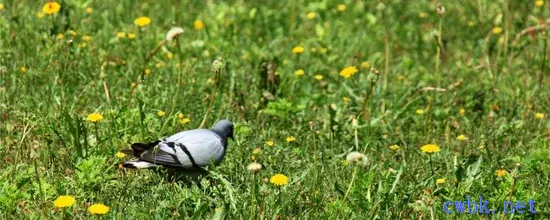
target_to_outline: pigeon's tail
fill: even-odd
[[[122,164],[123,167],[127,168],[144,169],[150,168],[158,166],[158,165],[146,161],[142,161],[138,160],[139,161],[129,161]]]

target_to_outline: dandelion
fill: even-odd
[[[136,83],[132,82],[131,84],[131,88],[133,89],[138,85]]]
[[[266,140],[266,145],[271,147],[274,146],[274,141],[270,140],[268,140],[267,142]]]
[[[171,41],[179,36],[184,32],[183,28],[179,27],[174,27],[168,31],[166,36],[166,40]]]
[[[199,31],[204,29],[205,27],[205,25],[203,21],[201,20],[196,20],[195,22],[194,20],[193,26],[194,24],[194,29],[196,30],[200,30]]]
[[[303,69],[299,69],[295,71],[295,75],[297,76],[301,76],[305,74],[304,70]]]
[[[360,66],[362,69],[367,69],[371,66],[369,62],[365,61],[361,63]]]
[[[357,72],[358,72],[358,69],[354,66],[351,66],[347,67],[342,70],[341,71],[339,75],[344,77],[345,78],[349,78]]]
[[[55,2],[48,2],[43,6],[42,11],[44,14],[53,15],[59,12],[60,11],[61,5],[59,3]]]
[[[75,202],[76,201],[74,197],[73,196],[63,195],[64,196],[59,196],[53,203],[54,207],[59,208],[63,208],[72,206]]]
[[[303,53],[304,49],[302,46],[297,46],[292,49],[292,53],[297,54],[299,54]]]
[[[366,165],[367,161],[367,159],[366,155],[363,154],[358,152],[351,152],[347,154],[346,159],[349,163],[360,163],[364,165]]]
[[[420,115],[424,114],[424,110],[422,109],[417,109],[416,112],[416,114]]]
[[[296,140],[297,139],[293,136],[288,136],[286,139],[287,142],[292,142]]]
[[[88,208],[88,212],[92,214],[96,214],[101,215],[105,214],[111,209],[107,206],[103,204],[97,203],[92,205]]]
[[[84,42],[83,42],[79,44],[78,47],[83,48],[87,47],[87,44]]]
[[[340,4],[337,6],[337,10],[341,12],[345,11],[346,9],[346,5],[344,4]]]
[[[157,114],[159,117],[164,117],[165,116],[165,112],[161,110],[162,111],[158,111]]]
[[[311,20],[315,19],[317,15],[316,14],[315,12],[310,12],[307,14],[307,18]]]
[[[136,36],[137,35],[133,33],[129,33],[127,35],[129,40],[130,39],[134,39]]]
[[[503,169],[498,169],[494,172],[496,172],[497,177],[502,177],[506,175],[507,174],[509,173],[505,170]]]
[[[89,7],[88,6],[85,10],[86,13],[89,14],[93,13],[93,8]]]
[[[3,3],[0,3],[0,11],[4,9],[4,7],[5,7]]]
[[[492,33],[496,35],[497,35],[501,34],[503,30],[502,27],[496,26],[498,27],[494,27],[492,30]]]
[[[535,2],[535,6],[538,7],[542,7],[544,5],[544,1],[542,0],[538,0]]]
[[[147,76],[151,74],[151,70],[148,68],[146,68],[145,71],[145,75]]]
[[[82,41],[87,42],[91,40],[91,37],[87,35],[83,35],[85,36],[82,36]]]
[[[69,30],[68,33],[72,36],[76,36],[77,34],[77,32],[73,30]]]
[[[314,78],[319,81],[323,79],[324,78],[323,75],[315,75]]]
[[[134,20],[134,24],[140,27],[144,27],[149,25],[151,23],[151,19],[150,18],[145,16],[141,16]]]
[[[26,73],[27,72],[27,68],[24,66],[23,65],[20,69],[21,74],[22,73]]]
[[[446,179],[444,178],[440,178],[436,180],[436,184],[442,184],[446,182]]]
[[[262,165],[256,162],[252,162],[254,163],[250,163],[247,167],[247,171],[248,170],[252,172],[255,173],[262,169]]]
[[[472,21],[470,21],[466,24],[470,27],[476,26],[474,25],[476,24]]]
[[[536,114],[535,112],[535,118],[539,119],[543,119],[545,115],[542,113],[537,112]]]
[[[458,136],[457,136],[456,140],[461,141],[465,141],[469,139],[464,135],[460,135]]]
[[[343,102],[348,103],[352,100],[348,97],[344,97],[342,98]]]
[[[288,177],[286,175],[280,174],[276,174],[272,176],[269,181],[270,181],[270,183],[276,186],[283,186],[288,184]]]
[[[259,154],[261,152],[260,148],[255,148],[252,153],[255,155]]]
[[[124,32],[118,32],[116,35],[117,38],[121,39],[126,37],[126,33]]]
[[[124,158],[126,155],[125,153],[119,152],[115,155],[115,156],[120,159]]]
[[[426,18],[427,17],[427,13],[423,12],[420,12],[419,15],[420,18]]]
[[[184,114],[182,113],[180,113],[176,116],[180,119],[183,119],[184,118]]]
[[[313,47],[311,49],[310,47],[310,52],[313,53],[317,53],[317,48]]]
[[[399,150],[400,148],[400,146],[396,145],[391,145],[389,148],[390,150],[395,151]]]
[[[459,114],[462,115],[466,114],[465,113],[465,109],[464,108],[460,108],[459,110]]]
[[[189,121],[190,123],[190,119],[185,117],[181,119],[180,120],[180,124],[184,125],[188,123]]]
[[[170,61],[172,59],[174,55],[172,54],[174,53],[169,52],[167,53],[166,54],[167,57]]]
[[[421,149],[423,152],[428,153],[436,153],[440,151],[440,147],[434,144],[428,144],[423,146],[422,145]]]
[[[97,123],[101,122],[102,118],[103,120],[103,115],[100,113],[93,113],[88,115],[86,120],[91,122],[93,123]]]
[[[64,39],[64,34],[60,33],[57,35],[57,39],[60,40]]]
[[[324,54],[328,52],[328,48],[323,48],[325,47],[321,48],[320,52],[321,50],[321,54],[322,52]]]

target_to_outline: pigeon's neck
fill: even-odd
[[[227,135],[228,135],[226,131],[220,129],[212,128],[211,130],[215,133],[220,137],[224,147],[224,149],[227,145]]]

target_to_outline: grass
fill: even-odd
[[[116,219],[438,219],[450,217],[441,209],[444,202],[482,196],[500,213],[482,216],[487,219],[549,218],[550,146],[550,101],[546,17],[550,14],[549,3],[510,1],[442,1],[440,6],[431,1],[319,1],[98,1],[60,0],[61,10],[54,15],[39,14],[45,2],[3,0],[0,15],[0,214],[2,219],[86,219],[94,216],[86,211],[91,204],[102,203],[111,209],[102,217]],[[133,143],[153,140],[183,130],[198,128],[203,123],[207,128],[220,118],[230,118],[235,124],[235,141],[231,141],[224,161],[218,167],[210,167],[211,177],[202,180],[202,188],[165,181],[162,174],[146,170],[138,171],[122,170],[113,165],[130,159],[116,157],[117,152]],[[503,201],[526,201],[535,199],[537,213],[502,215]],[[74,196],[77,202],[66,208],[55,208],[52,202],[62,195]],[[170,29],[177,25],[186,30],[177,40],[161,43]],[[346,155],[354,151],[365,154],[366,164],[346,161]],[[288,176],[288,184],[278,187],[268,181],[275,173]],[[425,144],[437,144],[442,150],[432,154],[420,151]],[[141,28],[133,23],[140,16],[150,17],[152,23]],[[255,174],[245,168],[253,162],[261,163],[264,168]],[[348,78],[339,75],[342,70],[355,65],[357,72]],[[96,123],[85,120],[91,113],[100,113],[104,118]],[[470,219],[471,215],[454,213],[453,218]],[[292,53],[297,46],[305,48],[301,54]],[[304,75],[294,74],[300,68]],[[467,140],[456,140],[462,134]]]

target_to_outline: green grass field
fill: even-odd
[[[547,27],[550,2],[501,0],[437,1],[291,1],[188,1],[166,0],[113,1],[59,0],[58,4],[27,0],[0,0],[0,219],[417,219],[550,219],[550,213],[550,99]],[[161,172],[121,169],[117,165],[132,158],[118,152],[136,142],[150,141],[204,125],[209,128],[221,118],[231,119],[235,125],[235,140],[230,142],[224,161],[218,166],[208,167],[212,174],[201,180],[201,187],[171,181]],[[445,201],[463,201],[467,196],[486,199],[497,212],[491,215],[446,214],[443,208]],[[536,213],[502,214],[504,201],[528,201],[534,199]],[[174,27],[182,27],[185,32],[169,42],[166,34]],[[104,214],[95,214],[93,204],[103,204],[110,209]],[[251,172],[246,167],[253,162],[262,164],[260,171]],[[285,175],[289,181],[272,181],[276,174]]]

